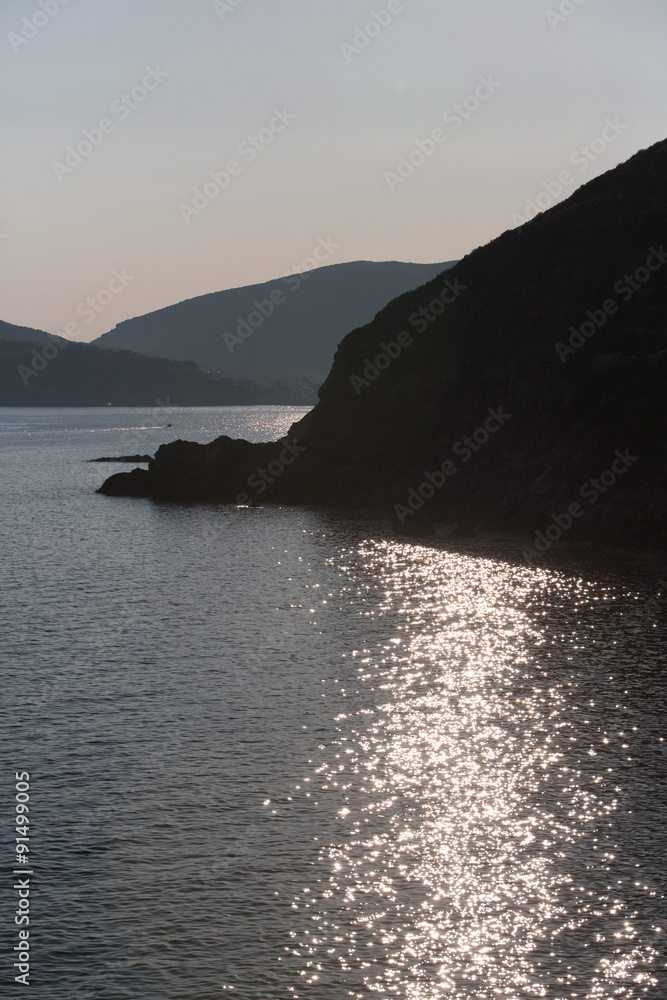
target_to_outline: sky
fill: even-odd
[[[0,161],[0,319],[89,342],[123,320],[197,295],[269,280],[313,266],[315,247],[319,264],[361,260],[445,261],[459,258],[665,136],[667,4],[659,0],[295,0],[3,0],[0,10],[0,109],[3,143]]]

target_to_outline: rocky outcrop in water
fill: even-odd
[[[340,345],[316,407],[280,442],[262,446],[222,438],[208,445],[179,442],[160,448],[147,472],[152,497],[236,502],[240,496],[277,502],[385,506],[403,527],[414,517],[448,520],[471,532],[479,528],[521,531],[537,552],[563,537],[644,546],[666,545],[667,467],[664,400],[667,369],[667,140],[582,187],[568,199],[518,230],[508,231],[420,289],[391,301],[369,325],[350,333]]]

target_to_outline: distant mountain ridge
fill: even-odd
[[[92,343],[99,347],[137,351],[145,355],[193,361],[203,370],[264,383],[274,378],[310,378],[321,383],[330,369],[337,346],[348,332],[369,322],[389,301],[437,276],[455,262],[428,264],[364,261],[330,265],[258,284],[203,295],[121,323]]]
[[[65,342],[63,338],[51,335],[43,331],[31,328],[16,325],[0,320],[0,340],[6,340],[18,342],[25,341],[39,345],[45,345],[54,342]]]
[[[304,380],[287,384],[275,379],[269,386],[260,386],[247,380],[228,378],[213,379],[201,372],[193,362],[179,362],[161,358],[150,358],[133,352],[105,350],[88,344],[71,342],[37,331],[27,331],[33,339],[6,339],[4,334],[14,333],[10,324],[0,324],[0,406],[56,407],[63,406],[160,406],[311,405],[316,402],[316,386]]]

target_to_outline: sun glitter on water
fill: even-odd
[[[352,653],[361,685],[350,699],[351,711],[336,715],[340,735],[334,752],[313,765],[313,792],[336,803],[341,833],[321,848],[330,876],[294,899],[293,910],[309,911],[302,930],[294,930],[290,950],[300,961],[308,992],[294,992],[305,1000],[331,997],[334,987],[355,1000],[377,993],[384,1000],[474,1000],[577,997],[638,999],[657,986],[658,936],[641,914],[648,912],[649,883],[612,878],[616,842],[607,833],[621,807],[619,778],[614,772],[612,714],[589,696],[581,730],[572,697],[573,684],[589,684],[589,663],[581,676],[559,657],[537,610],[574,599],[581,609],[599,598],[600,588],[556,574],[534,574],[512,564],[391,542],[369,542],[346,552],[339,569],[365,601],[378,581],[376,612],[366,611],[369,642]],[[585,621],[584,610],[569,620],[571,629]]]

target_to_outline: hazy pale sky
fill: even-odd
[[[436,262],[459,257],[519,222],[530,198],[544,207],[570,194],[577,186],[665,136],[667,4],[660,0],[223,0],[3,0],[0,17],[3,155],[0,164],[0,319],[57,333],[75,321],[78,339],[91,340],[124,319],[206,292],[272,279],[302,266],[317,246],[321,263],[361,259]]]

